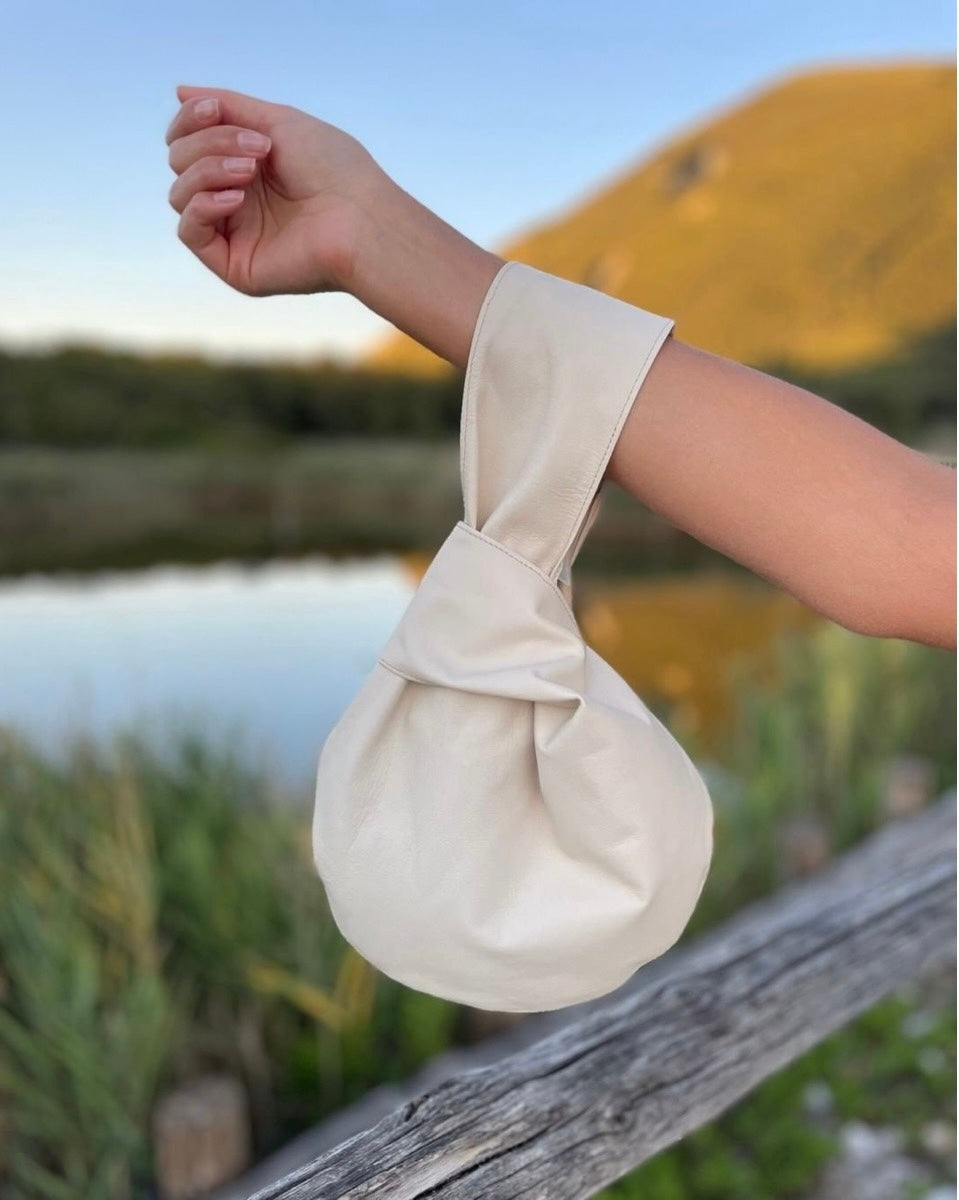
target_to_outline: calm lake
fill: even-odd
[[[71,732],[85,732],[102,741],[118,728],[136,726],[161,747],[171,720],[233,742],[248,763],[266,766],[282,786],[306,803],[312,800],[312,782],[322,742],[375,663],[380,650],[412,596],[417,580],[398,558],[335,562],[316,557],[254,566],[223,563],[205,567],[164,566],[142,571],[67,577],[34,575],[0,581],[0,723],[11,725],[56,758]]]

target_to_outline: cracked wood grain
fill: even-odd
[[[924,812],[881,829],[825,871],[750,907],[694,944],[675,970],[500,1061],[447,1080],[289,1176],[257,1192],[253,1200],[423,1200],[432,1196],[444,1200],[578,1200],[591,1195],[726,1110],[756,1085],[916,975],[956,958],[956,819],[955,792]]]

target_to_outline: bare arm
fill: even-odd
[[[842,409],[805,390],[751,368],[669,338],[654,363],[613,455],[610,475],[646,505],[692,535],[768,579],[837,623],[862,634],[908,639],[950,649],[956,648],[956,474],[950,467],[935,463]]]
[[[950,468],[936,464],[813,393],[670,337],[653,363],[611,459],[609,477],[678,527],[765,577],[841,625],[862,633],[956,648],[956,476]],[[354,138],[302,111],[226,90],[178,86],[181,107],[166,133],[171,166],[178,176],[169,197],[180,216],[179,237],[208,267],[236,289],[252,295],[345,290],[437,354],[463,369],[482,302],[504,260],[474,244],[397,186]],[[253,129],[268,137],[252,149],[244,135]],[[194,108],[200,98],[217,99],[207,113]]]
[[[799,387],[670,337],[655,360],[614,452],[608,476],[676,526],[761,575],[841,625],[863,634],[907,639],[952,649],[956,648],[956,476],[953,470],[930,460],[835,405]],[[367,230],[359,236],[350,289],[364,303],[454,365],[464,368],[480,305],[503,260],[473,244],[393,184],[367,214]]]

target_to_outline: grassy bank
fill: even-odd
[[[240,448],[136,449],[0,448],[0,574],[145,567],[158,562],[211,562],[227,557],[256,560],[312,553],[339,555],[388,551],[433,553],[462,514],[456,441],[359,438],[299,439],[294,442]],[[615,572],[730,564],[727,559],[683,533],[615,487],[608,488],[604,510],[580,554],[581,568]],[[954,453],[954,426],[930,429],[918,448],[945,462]]]
[[[9,730],[0,745],[0,1180],[10,1200],[71,1197],[111,1200],[152,1195],[151,1111],[166,1090],[214,1067],[241,1077],[251,1100],[256,1152],[261,1154],[384,1079],[400,1079],[442,1048],[470,1038],[470,1011],[400,987],[371,969],[339,938],[312,867],[308,826],[291,814],[269,779],[240,767],[227,749],[210,750],[200,735],[184,734],[176,758],[162,763],[135,737],[119,738],[109,752],[77,742],[66,765],[52,766]],[[683,738],[709,778],[716,814],[716,851],[707,886],[685,939],[791,878],[796,866],[795,821],[800,817],[818,828],[823,856],[840,852],[885,819],[883,780],[890,762],[903,753],[923,756],[932,794],[955,782],[955,656],[902,642],[864,639],[825,622],[809,633],[783,636],[773,673],[738,660],[730,734],[707,760],[693,735]],[[827,1087],[835,1116],[900,1124],[912,1151],[948,1179],[951,1159],[928,1149],[927,1126],[935,1120],[955,1123],[955,1005],[904,989],[706,1127],[607,1192],[611,1196],[661,1200],[801,1196],[837,1147],[837,1126],[811,1124],[806,1109],[811,1083]]]
[[[0,576],[32,571],[60,571],[141,567],[164,561],[209,562],[228,557],[255,560],[315,553],[334,555],[395,551],[434,552],[462,514],[457,445],[453,441],[301,440],[286,448],[234,450],[60,450],[49,448],[0,450]],[[610,488],[604,512],[592,531],[580,559],[582,566],[621,571],[653,567],[671,568],[727,560],[677,530],[618,489]]]

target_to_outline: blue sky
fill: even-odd
[[[456,3],[286,0],[139,4],[117,0],[5,0],[0,43],[0,104],[7,117],[0,208],[0,345],[53,344],[68,340],[142,349],[185,349],[220,359],[354,357],[390,328],[348,295],[245,298],[215,279],[177,240],[164,133],[177,107],[177,82],[232,88],[304,109],[356,135],[403,187],[475,240],[495,250],[519,231],[563,211],[685,128],[746,100],[787,73],[828,65],[955,58],[955,8],[949,0],[731,0],[678,0],[666,5],[616,0]]]

